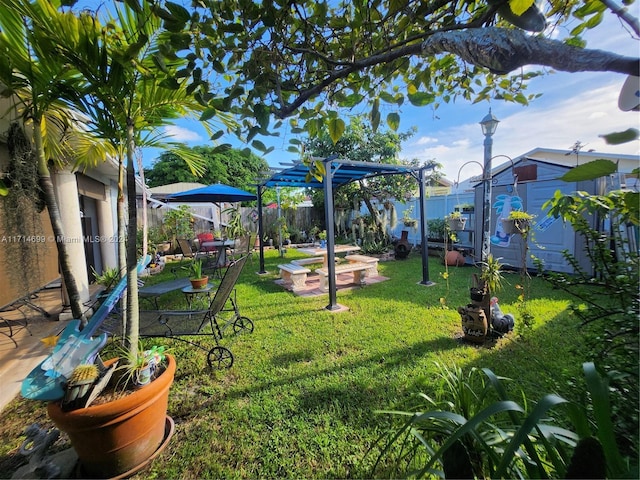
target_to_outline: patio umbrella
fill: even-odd
[[[213,203],[226,202],[238,202],[256,200],[256,195],[234,187],[220,183],[211,185],[173,194],[167,197],[167,201],[172,202],[209,202]]]

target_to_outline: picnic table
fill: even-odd
[[[323,268],[328,266],[327,256],[328,258],[328,251],[326,247],[313,246],[315,247],[310,247],[298,248],[297,251],[311,256],[323,256]],[[360,247],[356,245],[334,245],[334,253],[348,253],[360,250]]]

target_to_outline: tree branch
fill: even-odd
[[[318,95],[326,88],[335,82],[344,79],[354,72],[394,61],[399,58],[417,55],[431,56],[442,53],[453,53],[468,63],[488,68],[493,73],[505,74],[526,65],[538,65],[551,67],[559,71],[574,72],[585,71],[612,72],[640,76],[640,59],[622,56],[611,52],[573,47],[556,40],[531,36],[519,30],[489,27],[435,33],[423,42],[404,46],[384,53],[370,56],[335,68],[309,88],[301,90],[292,103],[284,104],[274,112],[277,117],[284,118],[290,115],[311,98]]]
[[[499,28],[482,28],[456,32],[436,33],[422,43],[424,55],[431,55],[444,52],[453,53],[469,63],[487,68],[495,73],[504,74],[526,65],[541,65],[568,72],[593,71],[608,71],[638,76],[640,72],[640,62],[638,58],[624,57],[614,53],[600,50],[584,49],[567,45],[559,41],[529,35],[519,30],[510,30]]]
[[[626,7],[622,7],[618,5],[611,0],[601,0],[603,4],[607,6],[611,11],[632,28],[636,35],[636,36],[640,36],[640,24],[637,17],[632,16]]]

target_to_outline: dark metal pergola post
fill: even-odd
[[[422,280],[420,284],[428,286],[434,285],[434,282],[430,281],[429,277],[428,254],[428,243],[427,241],[428,235],[426,219],[425,185],[426,175],[425,177],[426,168],[422,167],[419,171],[419,177],[420,211],[421,239],[422,271]]]
[[[325,167],[326,175],[324,181],[325,220],[327,236],[327,262],[329,297],[329,303],[325,308],[328,310],[337,310],[341,308],[337,303],[335,269],[335,256],[334,247],[335,241],[333,190],[333,178],[332,161],[337,157],[334,155],[323,160]]]
[[[258,274],[266,274],[264,258],[264,246],[263,239],[264,235],[263,230],[262,198],[262,196],[264,185],[257,185],[257,198],[258,220],[258,228],[259,246],[260,244],[259,251],[260,262]]]

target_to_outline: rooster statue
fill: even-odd
[[[491,326],[497,333],[504,334],[508,333],[513,330],[515,322],[514,316],[508,313],[504,314],[499,306],[497,297],[492,297],[490,301],[491,321]]]

